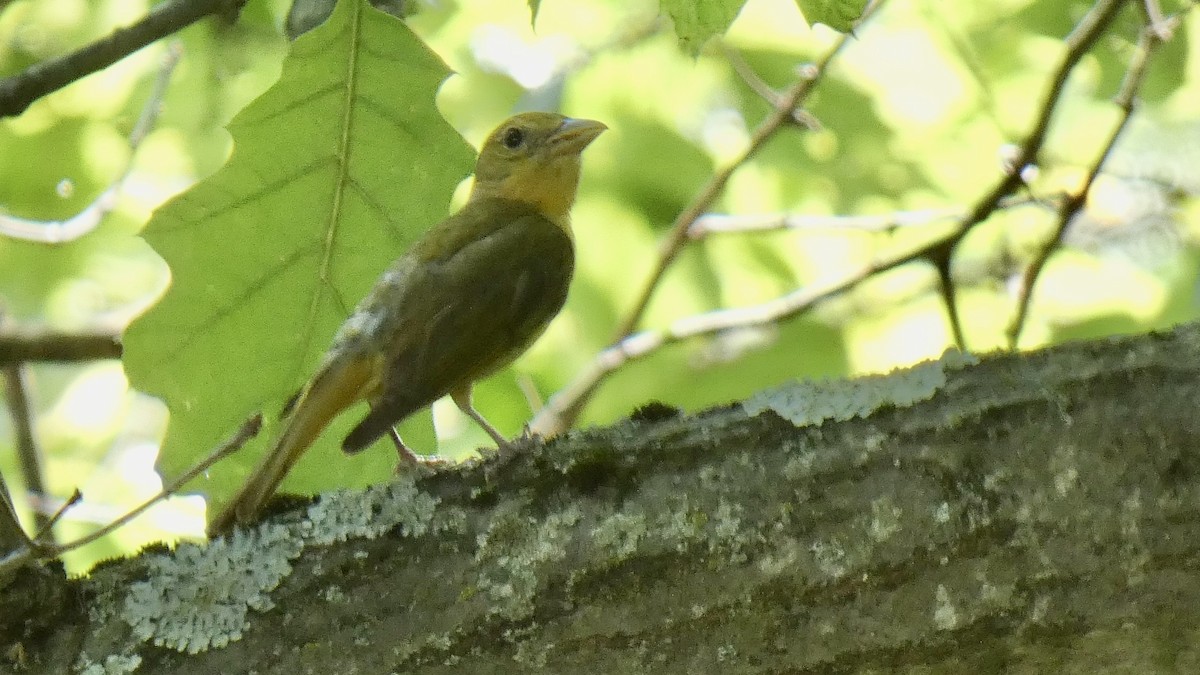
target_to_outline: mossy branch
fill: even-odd
[[[341,493],[286,508],[257,529],[205,548],[189,545],[103,566],[88,579],[69,581],[50,569],[16,581],[0,595],[0,638],[51,670],[137,659],[140,673],[348,671],[369,672],[795,672],[813,670],[991,670],[1000,662],[1017,671],[1160,670],[1164,653],[1181,664],[1200,656],[1184,627],[1200,623],[1199,424],[1188,406],[1200,393],[1200,327],[1191,324],[1171,333],[1067,345],[1032,354],[1004,355],[967,367],[951,361],[864,382],[792,388],[758,397],[756,415],[739,403],[688,418],[660,408],[613,427],[582,432],[473,465],[412,476],[363,493]],[[803,404],[818,388],[830,420],[796,425],[817,414]]]

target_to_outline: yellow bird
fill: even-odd
[[[337,415],[358,401],[369,401],[370,410],[342,441],[343,450],[351,454],[366,448],[406,417],[447,394],[501,446],[507,440],[471,406],[471,385],[510,363],[539,336],[564,303],[575,263],[569,218],[580,174],[582,151],[608,127],[599,122],[548,113],[520,113],[501,124],[483,143],[475,168],[475,183],[466,206],[432,228],[385,272],[337,333],[323,363],[302,391],[275,443],[235,498],[209,522],[210,536],[252,520],[297,460]]]

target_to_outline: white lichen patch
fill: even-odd
[[[686,493],[678,498],[679,504],[662,513],[657,514],[652,529],[665,546],[674,548],[678,552],[682,553],[687,551],[693,544],[704,539],[704,529],[708,521],[707,515],[701,511],[691,508]]]
[[[929,398],[940,388],[946,385],[946,371],[977,363],[977,359],[973,356],[949,349],[940,359],[921,363],[910,368],[883,375],[866,376],[852,379],[796,382],[760,392],[743,402],[743,408],[748,415],[757,415],[767,410],[773,411],[797,426],[818,425],[828,420],[839,421],[865,416],[885,405],[905,407]]]
[[[743,545],[747,543],[742,537],[750,536],[742,530],[742,517],[745,509],[739,504],[732,504],[721,498],[718,503],[718,507],[710,519],[712,530],[709,545],[710,554],[722,550],[730,551],[731,562],[738,563],[745,562],[746,556],[742,551]]]
[[[812,474],[817,454],[811,450],[806,450],[798,454],[789,457],[783,468],[783,476],[790,481],[795,482]]]
[[[949,503],[943,500],[937,507],[934,512],[934,521],[940,524],[945,524],[950,521],[951,511]]]
[[[326,602],[343,604],[349,602],[350,598],[342,589],[339,585],[334,584],[321,591],[320,595]]]
[[[142,658],[136,654],[128,655],[110,655],[101,663],[91,662],[85,655],[81,655],[76,668],[79,675],[127,675],[136,671],[141,664]]]
[[[813,555],[813,560],[818,570],[833,580],[838,580],[845,576],[850,568],[845,547],[840,542],[832,541],[815,541],[810,545],[809,550]]]
[[[303,546],[291,528],[281,525],[265,525],[253,530],[237,530],[204,546],[183,543],[173,554],[158,554],[146,557],[148,580],[131,584],[123,605],[122,617],[132,628],[133,635],[139,640],[193,654],[237,640],[249,624],[247,614],[250,609],[265,610],[274,606],[268,595],[291,570],[290,560],[298,556]]]
[[[427,530],[438,503],[437,499],[416,489],[413,478],[409,478],[372,486],[364,490],[343,490],[326,495],[307,510],[306,538],[314,544],[326,545],[352,538],[375,539],[399,526],[403,535],[415,537],[423,535]]]
[[[870,525],[868,531],[873,540],[877,542],[884,542],[902,529],[899,522],[903,511],[888,497],[873,499],[871,505],[872,513]]]
[[[959,622],[958,613],[948,591],[944,585],[939,584],[937,588],[935,606],[933,614],[934,625],[940,630],[953,630],[958,626]]]
[[[647,522],[644,514],[621,511],[604,518],[592,529],[590,535],[592,543],[609,558],[611,563],[618,563],[631,557],[637,552],[638,546],[647,533]]]
[[[274,606],[268,594],[291,572],[291,562],[309,544],[328,544],[353,538],[374,538],[398,528],[404,536],[421,536],[430,529],[439,500],[417,490],[411,477],[388,484],[377,485],[360,492],[345,491],[328,496],[307,510],[306,517],[291,516],[250,529],[239,529],[206,545],[184,544],[171,553],[146,555],[146,580],[132,584],[116,604],[123,620],[131,626],[134,640],[191,653],[225,645],[240,638],[247,627],[249,610],[265,611]],[[322,595],[328,602],[345,602],[346,595],[334,585]],[[457,518],[440,518],[438,529],[462,528],[462,514]],[[79,668],[99,666],[88,663]],[[92,612],[94,621],[100,613]]]
[[[572,530],[582,517],[578,507],[572,506],[561,511],[548,515],[539,525],[535,519],[517,514],[502,514],[494,518],[487,531],[478,537],[478,547],[475,558],[480,575],[476,586],[493,604],[488,610],[489,614],[498,614],[513,620],[524,618],[532,611],[534,598],[539,589],[544,567],[565,558],[572,536]]]
[[[1079,483],[1078,455],[1075,448],[1067,446],[1057,449],[1051,459],[1050,468],[1052,472],[1055,491],[1059,497],[1065,497],[1077,487]]]
[[[1009,583],[999,584],[992,583],[984,576],[980,574],[979,600],[982,605],[986,607],[1001,608],[1008,608],[1013,602],[1014,595],[1016,590],[1014,585]]]
[[[1136,488],[1122,501],[1119,516],[1120,527],[1124,542],[1121,557],[1127,576],[1126,581],[1129,586],[1135,586],[1144,582],[1147,576],[1146,571],[1152,560],[1140,530],[1140,521],[1144,514],[1141,490]]]
[[[762,554],[756,560],[757,568],[764,578],[771,578],[784,575],[789,575],[794,573],[802,556],[803,548],[802,543],[791,537],[780,535],[773,539],[774,551]]]

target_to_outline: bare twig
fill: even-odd
[[[24,365],[15,363],[4,367],[6,398],[14,430],[17,454],[20,466],[23,482],[27,491],[40,494],[45,492],[41,466],[41,457],[33,431],[33,414],[28,393]],[[34,510],[35,528],[42,530],[49,525],[48,519],[40,511]]]
[[[734,70],[748,87],[774,108],[780,108],[784,103],[781,94],[769,86],[749,65],[737,50],[726,47],[723,51]],[[795,107],[791,111],[792,121],[810,130],[819,130],[821,125],[814,115],[800,107]]]
[[[129,137],[129,153],[124,171],[106,189],[81,211],[68,219],[57,221],[36,221],[0,213],[0,234],[21,240],[52,244],[74,241],[95,229],[116,205],[120,191],[132,168],[135,156],[140,145],[156,122],[172,74],[182,52],[180,43],[174,42],[169,45],[153,91],[147,100]]]
[[[1051,119],[1063,96],[1067,80],[1079,62],[1106,30],[1127,0],[1098,0],[1072,31],[1065,41],[1067,49],[1042,100],[1039,113],[1024,141],[1018,149],[1010,168],[991,190],[983,196],[963,220],[957,234],[931,253],[930,258],[938,272],[943,300],[955,340],[960,348],[966,348],[960,317],[958,313],[951,276],[951,260],[956,247],[973,227],[990,217],[1004,198],[1014,193],[1023,183],[1021,173],[1025,166],[1035,163],[1046,138]]]
[[[693,338],[721,333],[728,330],[773,325],[802,314],[821,302],[845,292],[872,276],[927,257],[931,249],[942,245],[949,238],[957,235],[957,231],[904,254],[866,266],[839,280],[802,288],[761,304],[737,308],[718,310],[676,320],[663,329],[642,331],[628,336],[597,355],[584,373],[559,394],[575,398],[583,398],[589,395],[609,373],[630,362],[642,358],[663,347]]]
[[[1160,5],[1159,0],[1143,0],[1142,7],[1147,24],[1147,28],[1154,32],[1158,40],[1165,42],[1171,39],[1174,30],[1178,25],[1178,21],[1166,18],[1163,13]]]
[[[73,53],[34,65],[19,74],[0,81],[0,117],[20,115],[35,100],[88,75],[103,69],[134,52],[207,16],[235,16],[246,0],[168,0],[155,6],[143,19],[131,26],[117,30],[108,36]]]
[[[45,541],[45,531],[35,539],[0,558],[0,587],[21,568],[36,561],[56,558],[64,553],[89,544],[123,526],[162,499],[175,493],[184,485],[201,474],[218,461],[237,450],[260,431],[262,423],[261,414],[255,414],[244,422],[230,439],[221,444],[209,455],[143,503],[98,530],[76,540],[62,544],[55,544]],[[66,512],[79,501],[79,490],[59,509],[59,515]]]
[[[39,528],[37,535],[33,540],[37,546],[41,547],[53,544],[50,540],[53,534],[51,529],[59,522],[66,512],[82,501],[83,495],[77,487],[71,494]]]
[[[73,241],[95,229],[103,219],[116,205],[122,178],[108,187],[78,213],[66,219],[55,221],[44,221],[28,219],[6,214],[0,214],[0,235],[20,240],[51,244],[57,244]]]
[[[774,325],[800,315],[822,302],[847,291],[872,276],[915,261],[927,259],[930,253],[958,234],[956,229],[907,252],[866,266],[838,280],[799,289],[761,304],[708,312],[676,320],[663,329],[642,331],[628,336],[597,355],[582,376],[572,384],[580,389],[568,388],[559,393],[572,397],[582,397],[590,394],[583,387],[596,387],[605,376],[628,363],[644,357],[663,347],[690,339],[717,334],[731,330]],[[809,218],[801,216],[765,216],[741,218],[734,216],[705,216],[696,222],[697,238],[711,233],[764,231],[768,229],[792,227],[815,227],[885,229],[894,224],[926,224],[940,220],[959,220],[964,212],[960,207],[884,214],[877,216],[834,216]],[[1050,206],[1060,204],[1064,196],[1057,195],[1047,200],[1019,197],[1002,200],[1001,208],[1014,208],[1027,205]]]
[[[46,361],[65,362],[121,358],[122,348],[119,336],[111,333],[74,334],[37,330],[0,328],[0,367],[26,362]]]
[[[244,421],[233,436],[216,448],[206,457],[190,469],[163,487],[159,492],[119,518],[99,529],[74,541],[58,545],[48,545],[41,540],[37,540],[39,557],[45,558],[57,556],[90,543],[123,526],[166,497],[176,493],[181,487],[201,474],[217,462],[241,448],[244,444],[259,433],[262,423],[262,414],[256,414]]]
[[[734,161],[716,172],[693,200],[676,218],[666,239],[661,246],[658,260],[655,268],[644,284],[633,307],[619,326],[616,332],[617,339],[629,335],[640,321],[662,277],[686,244],[688,231],[694,222],[706,213],[719,196],[735,171],[747,162],[782,128],[792,119],[792,113],[808,95],[819,81],[831,60],[849,40],[849,36],[843,36],[818,65],[806,70],[792,87],[780,97],[776,108],[754,131],[748,145]]]
[[[695,221],[709,211],[735,171],[751,159],[778,131],[794,122],[793,114],[819,83],[830,64],[853,37],[845,33],[817,64],[800,68],[800,78],[785,92],[778,97],[771,113],[754,131],[747,146],[738,157],[715,173],[692,201],[677,217],[660,249],[655,267],[646,280],[631,309],[620,324],[614,335],[613,343],[617,344],[630,335],[640,322],[661,279],[688,242],[688,233]],[[555,394],[530,423],[530,431],[542,435],[553,435],[570,427],[607,371],[600,372],[590,369],[580,374],[569,386]],[[863,22],[873,14],[883,2],[874,2],[864,11]]]
[[[942,208],[892,212],[883,214],[850,216],[842,215],[817,216],[798,214],[768,214],[744,215],[707,214],[698,219],[689,230],[689,239],[698,240],[714,234],[765,232],[784,230],[834,230],[889,231],[905,227],[930,224],[945,220],[961,220],[966,214],[961,207]],[[1024,205],[1057,203],[1058,197],[1041,199],[1025,196],[1015,196],[1002,200],[999,208],[1010,208]]]
[[[1149,60],[1155,48],[1162,43],[1161,34],[1171,34],[1178,17],[1168,20],[1162,20],[1160,25],[1149,23],[1142,32],[1137,47],[1132,56],[1119,92],[1113,102],[1120,108],[1121,114],[1100,155],[1092,165],[1083,186],[1076,192],[1064,199],[1059,209],[1055,231],[1026,270],[1021,284],[1016,313],[1007,332],[1010,347],[1016,347],[1025,324],[1034,286],[1051,255],[1060,247],[1067,229],[1075,217],[1084,207],[1090,190],[1112,152],[1118,140],[1132,118],[1135,107],[1136,95],[1143,81]]]
[[[28,547],[31,543],[29,538],[22,528],[8,488],[2,474],[0,474],[0,554],[8,554],[23,547]]]

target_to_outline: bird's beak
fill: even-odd
[[[554,154],[564,155],[573,153],[578,154],[609,127],[598,121],[586,119],[567,118],[555,132],[552,138],[552,145]]]

